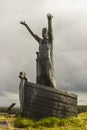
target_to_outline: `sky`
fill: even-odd
[[[0,58],[1,62],[0,67],[0,106],[9,106],[12,102],[16,102],[17,106],[19,106],[19,86],[20,80],[18,77],[20,71],[25,71],[29,77],[30,78],[30,82],[36,82],[36,53],[38,50],[38,44],[28,32],[26,28],[20,24],[20,21],[26,21],[26,22],[33,31],[35,33],[40,36],[41,36],[41,32],[43,27],[47,27],[47,16],[46,18],[47,13],[51,13],[54,17],[53,18],[53,22],[52,26],[53,26],[54,48],[54,59],[55,75],[57,84],[56,88],[61,89],[78,95],[78,104],[81,105],[87,105],[87,49],[87,0],[31,0],[0,0]]]

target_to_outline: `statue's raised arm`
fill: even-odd
[[[53,18],[52,14],[48,13],[50,14],[47,14],[48,22],[48,32],[49,42],[51,46],[51,54],[50,54],[53,61],[53,39],[52,26],[52,18]]]
[[[39,42],[40,40],[40,38],[35,34],[33,32],[30,28],[25,22],[26,21],[20,21],[20,24],[24,25],[30,33],[34,38],[36,40]]]

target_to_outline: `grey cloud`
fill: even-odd
[[[72,54],[75,52],[70,53],[72,52],[68,52],[64,53],[63,51],[62,56],[60,54],[57,59],[57,64],[56,64],[57,66],[55,67],[57,80],[57,85],[60,89],[64,89],[65,90],[79,93],[80,92],[87,92],[87,77],[86,79],[87,75],[87,69],[85,60],[86,60],[86,56],[85,54],[83,55],[85,58],[84,57],[83,59],[81,54],[83,53],[79,53],[79,54],[80,55],[75,55],[78,54],[78,52],[74,54]],[[73,56],[74,55],[74,58]]]
[[[19,0],[19,1],[8,0],[8,2],[4,0],[3,0],[0,5],[0,14],[1,18],[0,25],[0,60],[1,58],[0,70],[1,74],[0,75],[0,93],[1,97],[3,95],[2,91],[8,91],[14,93],[18,93],[19,80],[18,75],[19,71],[24,71],[29,75],[30,79],[31,82],[35,82],[36,74],[36,55],[35,53],[38,49],[38,44],[31,36],[26,29],[19,23],[21,20],[25,20],[29,25],[34,32],[41,36],[41,29],[46,26],[47,26],[47,20],[46,15],[48,12],[52,12],[54,16],[53,21],[54,44],[54,58],[55,72],[57,83],[57,88],[59,88],[67,91],[76,92],[78,95],[82,92],[86,93],[87,92],[87,88],[86,86],[87,82],[86,78],[87,76],[86,71],[87,73],[87,52],[86,54],[87,48],[87,43],[86,45],[87,39],[87,17],[86,19],[87,13],[87,1],[85,0],[66,0],[68,1],[62,0],[55,0],[55,2],[52,0],[37,0],[37,2],[29,0],[23,1]]]
[[[1,90],[0,92],[0,97],[1,97],[5,96],[3,92]]]

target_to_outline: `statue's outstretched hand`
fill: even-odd
[[[48,20],[51,20],[53,18],[52,14],[48,13],[47,16]]]
[[[26,25],[25,21],[20,21],[20,24]]]

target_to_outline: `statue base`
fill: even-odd
[[[22,115],[23,117],[32,118],[37,120],[45,117],[59,117],[76,116],[77,114],[77,95],[60,90],[53,88],[51,88],[51,87],[38,84],[31,83],[29,82],[25,82],[24,86],[23,95],[24,95],[23,98],[23,102],[21,106],[22,108]]]

